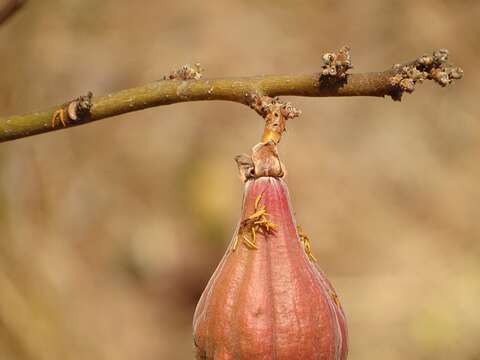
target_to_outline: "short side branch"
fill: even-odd
[[[415,84],[427,79],[433,79],[443,86],[463,76],[461,69],[447,63],[447,50],[439,50],[431,56],[423,56],[405,65],[397,65],[383,72],[348,74],[347,72],[351,67],[349,48],[344,47],[336,53],[328,53],[323,56],[324,65],[320,72],[311,74],[283,75],[268,75],[238,78],[202,79],[199,65],[184,67],[161,80],[137,87],[98,97],[81,97],[51,109],[26,115],[14,116],[0,118],[0,142],[11,140],[73,126],[151,107],[190,101],[221,100],[236,102],[251,106],[253,97],[258,96],[301,96],[316,97],[339,96],[374,96],[379,97],[390,96],[395,100],[399,100],[404,92],[412,92]]]

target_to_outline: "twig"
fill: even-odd
[[[27,0],[8,0],[6,4],[1,8],[0,9],[0,25],[2,24],[9,18],[18,10],[23,6],[26,1]]]
[[[88,106],[84,106],[82,114],[77,114],[76,118],[69,117],[69,110],[75,110],[82,97],[50,109],[25,115],[4,117],[0,119],[0,142],[11,140],[82,124],[151,107],[191,101],[219,100],[232,101],[251,106],[256,96],[306,96],[310,97],[347,96],[374,96],[379,97],[390,96],[395,100],[400,100],[403,92],[412,92],[416,84],[428,79],[432,79],[444,86],[462,77],[462,70],[449,64],[447,60],[448,51],[444,50],[435,51],[432,56],[424,56],[404,65],[396,65],[386,71],[358,74],[347,74],[346,71],[351,68],[349,50],[345,46],[337,53],[330,53],[323,56],[324,65],[321,72],[304,75],[268,75],[238,78],[206,79],[199,79],[200,75],[191,80],[183,80],[182,75],[187,71],[174,73],[164,79],[141,86],[98,97],[88,97]],[[64,117],[62,121],[56,121],[62,113]]]

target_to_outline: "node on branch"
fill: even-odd
[[[421,83],[425,80],[433,80],[441,86],[444,87],[450,84],[455,80],[463,78],[463,70],[459,67],[454,66],[448,62],[448,49],[435,50],[431,56],[424,55],[410,63],[402,65],[400,64],[393,65],[393,70],[396,74],[390,79],[392,85],[398,89],[396,96],[391,96],[395,100],[400,100],[401,96],[403,92],[412,93],[415,89],[416,83]]]
[[[326,53],[322,56],[323,64],[323,69],[321,73],[321,77],[331,77],[343,79],[347,76],[347,71],[353,68],[351,63],[350,46],[343,46],[338,52]]]
[[[286,129],[286,120],[296,118],[301,114],[301,110],[297,109],[289,102],[283,102],[277,97],[273,98],[268,96],[260,96],[255,94],[253,95],[249,106],[265,119],[265,127],[261,142],[267,142],[271,140],[275,143],[279,142],[283,133]]]
[[[65,104],[53,113],[51,123],[52,128],[56,127],[58,120],[64,127],[68,126],[69,120],[78,121],[87,121],[90,115],[90,110],[92,106],[92,100],[93,94],[90,90],[86,95],[79,97]]]
[[[198,62],[193,65],[187,64],[182,66],[181,68],[171,72],[171,73],[163,78],[165,80],[197,80],[201,78],[204,70]]]

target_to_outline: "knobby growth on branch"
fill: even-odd
[[[463,73],[462,69],[449,63],[447,49],[441,49],[430,55],[424,55],[408,63],[396,65],[382,72],[360,73],[348,73],[352,67],[350,49],[344,45],[338,52],[327,53],[322,56],[323,64],[320,71],[312,74],[266,75],[237,78],[202,79],[202,69],[198,63],[193,66],[186,65],[157,81],[141,86],[124,90],[104,96],[93,97],[91,92],[58,106],[39,112],[23,115],[0,117],[0,142],[12,140],[50,131],[71,127],[114,116],[151,107],[191,101],[220,100],[237,102],[249,106],[266,119],[267,124],[262,142],[267,144],[271,139],[275,144],[279,141],[287,119],[298,116],[300,112],[289,104],[280,103],[278,96],[300,96],[317,97],[340,96],[369,96],[382,97],[389,96],[394,100],[400,100],[404,92],[410,93],[414,91],[416,85],[426,80],[433,80],[441,86],[445,86],[462,77]]]

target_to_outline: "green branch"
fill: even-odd
[[[25,115],[19,115],[0,118],[0,142],[7,141],[42,133],[79,125],[106,118],[151,107],[191,101],[222,100],[236,102],[251,106],[255,96],[299,96],[318,97],[341,96],[390,96],[395,100],[399,100],[404,92],[413,92],[416,83],[431,79],[444,86],[462,77],[462,70],[449,64],[447,60],[448,53],[445,49],[434,52],[432,56],[424,56],[404,65],[396,65],[386,71],[360,74],[346,74],[351,67],[349,49],[345,47],[336,53],[328,53],[323,56],[323,67],[319,73],[304,75],[269,75],[239,78],[201,79],[200,68],[184,67],[161,80],[137,87],[124,90],[104,96],[94,97],[89,94],[50,109]]]

